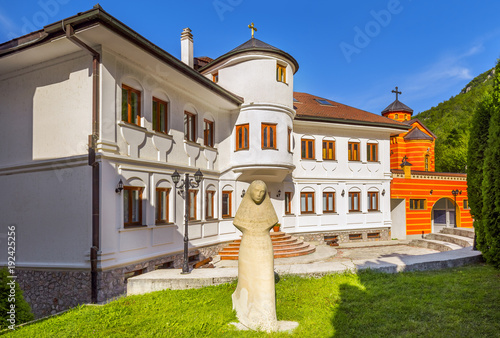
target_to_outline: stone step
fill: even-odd
[[[443,252],[444,251],[448,251],[460,249],[464,248],[460,246],[452,243],[436,240],[426,239],[413,239],[409,244],[410,246],[414,246],[431,249]]]
[[[440,232],[440,233],[447,234],[455,235],[463,237],[474,238],[474,229],[472,228],[443,228]]]
[[[473,240],[472,238],[460,236],[452,234],[440,233],[430,233],[425,236],[425,239],[435,240],[447,242],[452,243],[458,245],[462,247],[469,247],[473,245]]]
[[[311,245],[283,232],[270,232],[274,253],[274,258],[281,258],[292,257],[310,254],[316,251],[315,246]],[[238,260],[239,248],[242,239],[238,239],[229,244],[229,245],[220,251],[219,254],[221,260]]]
[[[286,240],[292,238],[292,236],[291,235],[283,234],[281,235],[271,236],[271,239],[273,242]],[[233,241],[233,243],[240,243],[241,241],[241,239],[236,239],[238,240]]]
[[[287,253],[297,251],[301,251],[311,246],[307,243],[299,242],[297,244],[292,246],[288,245],[285,246],[273,247],[273,250],[276,257],[277,253],[279,255],[283,253]],[[224,256],[236,254],[236,256],[239,252],[239,249],[233,248],[225,248],[219,252],[220,257]]]
[[[277,247],[273,247],[274,252],[279,254],[289,252],[296,251],[300,251],[309,247],[310,245],[307,243],[303,243],[303,242],[296,246],[287,246]]]
[[[291,251],[291,252],[274,253],[274,258],[286,258],[300,256],[310,254],[316,251],[315,247],[310,245],[306,245],[308,246],[300,250]],[[225,254],[223,256],[221,251],[220,254],[220,259],[223,260],[238,260],[238,255],[237,253]]]
[[[297,239],[293,237],[290,238],[285,240],[277,241],[272,241],[273,245],[273,246],[278,245],[283,245],[295,243],[297,242]],[[228,245],[228,247],[239,247],[240,245],[240,241],[236,242],[233,242]]]
[[[282,248],[289,248],[300,247],[303,243],[302,241],[298,241],[298,240],[294,238],[292,242],[283,243],[281,242],[273,243],[273,248],[274,250],[278,250]],[[239,245],[231,245],[221,250],[225,251],[238,252],[239,250]]]

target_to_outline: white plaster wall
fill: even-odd
[[[171,180],[171,174],[174,169],[167,166],[163,168],[147,168],[125,163],[103,160],[102,168],[101,211],[101,267],[105,268],[129,264],[183,250],[184,222],[184,199],[177,193]],[[206,173],[202,183],[197,189],[197,220],[189,221],[189,239],[190,247],[209,245],[235,239],[239,236],[232,224],[232,218],[226,219],[221,219],[221,191],[226,190],[233,191],[232,212],[233,217],[239,204],[234,181],[220,181],[217,175]],[[143,187],[143,226],[124,228],[123,223],[123,194],[116,194],[115,189],[120,178],[127,185]],[[155,225],[156,186],[171,188],[169,203],[169,224]],[[215,219],[205,220],[206,197],[207,188],[215,189],[214,208]],[[181,169],[180,174],[184,179],[184,173]],[[192,171],[189,178],[193,178]]]
[[[375,128],[339,125],[327,123],[304,123],[300,121],[295,121],[293,134],[294,140],[293,158],[296,167],[292,174],[294,183],[293,187],[288,184],[284,184],[284,191],[292,192],[292,215],[283,215],[284,230],[291,232],[329,231],[383,227],[389,227],[391,223],[390,208],[390,189],[389,132],[380,128]],[[306,191],[315,193],[315,213],[300,215],[300,193]],[[315,160],[301,160],[301,140],[303,136],[315,139]],[[322,159],[322,142],[325,138],[329,140],[335,140],[335,161],[327,161]],[[326,190],[335,192],[335,214],[323,213],[323,194]],[[379,162],[371,163],[366,160],[366,145],[368,141],[379,143]],[[349,212],[348,198],[349,191],[361,191],[361,210],[357,212]],[[360,142],[360,162],[348,162],[348,144],[350,140]],[[379,211],[368,211],[367,191],[379,191]],[[385,195],[381,194],[385,189]]]
[[[26,163],[36,160],[50,159],[87,153],[88,134],[91,134],[91,111],[92,83],[91,77],[92,59],[85,53],[76,53],[4,75],[0,79],[0,89],[2,93],[2,102],[0,109],[0,165],[5,165]]]
[[[3,219],[0,232],[1,247],[6,250],[0,250],[0,265],[6,265],[7,257],[7,226],[15,225],[15,255],[17,267],[89,268],[89,254],[91,243],[91,182],[91,170],[84,159],[83,163],[76,166],[64,162],[42,167],[35,172],[20,172],[9,175],[0,174],[0,184],[6,193],[0,204],[0,213]]]
[[[217,69],[219,76],[218,84],[223,87],[236,94],[243,97],[246,103],[272,103],[284,105],[293,109],[293,69],[289,62],[272,54],[256,53],[247,53],[239,54],[228,61]],[[276,73],[277,61],[286,66],[286,83],[278,82],[276,78]]]
[[[103,150],[114,151],[121,155],[136,159],[160,162],[211,170],[218,170],[219,143],[226,139],[228,132],[218,115],[229,113],[218,106],[217,96],[193,95],[183,88],[179,88],[174,81],[151,73],[149,69],[110,51],[104,50],[103,55],[103,91],[102,104],[103,108],[102,119],[103,131],[102,136]],[[121,122],[121,102],[122,98],[121,89],[122,83],[141,91],[141,108],[142,116],[140,127]],[[168,136],[152,130],[152,97],[156,97],[168,102]],[[197,115],[196,142],[185,142],[184,137],[184,110]],[[214,148],[208,148],[203,145],[203,123],[205,119],[215,122]]]
[[[294,151],[293,160],[296,165],[296,169],[294,172],[294,177],[325,178],[357,178],[362,177],[368,179],[383,179],[390,171],[389,153],[390,155],[389,133],[375,130],[368,130],[354,127],[350,128],[327,123],[318,123],[305,125],[295,122],[293,134],[294,142]],[[315,142],[315,159],[311,160],[301,159],[301,141],[303,137],[308,138],[314,138]],[[335,150],[336,156],[334,161],[322,159],[322,141],[326,138],[329,140],[335,140]],[[366,146],[368,142],[378,143],[379,158],[379,162],[367,162]],[[348,141],[360,142],[360,161],[348,161]]]
[[[264,105],[259,107],[249,106],[243,107],[233,127],[233,135],[231,139],[231,159],[229,165],[234,166],[240,166],[244,165],[251,166],[267,165],[276,166],[289,166],[293,165],[293,158],[292,154],[287,148],[288,128],[292,128],[293,124],[292,117],[286,110]],[[276,124],[276,149],[262,149],[261,123],[267,123]],[[249,123],[249,149],[235,151],[236,147],[236,130],[234,126]]]

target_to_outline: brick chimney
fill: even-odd
[[[193,36],[191,32],[190,28],[185,28],[181,34],[181,61],[183,62],[192,68],[194,67],[193,52]]]

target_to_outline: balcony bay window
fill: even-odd
[[[261,131],[262,149],[276,149],[276,124],[272,124],[262,123],[261,127]]]
[[[236,125],[236,151],[241,150],[248,150],[249,148],[249,124],[244,124],[240,125]]]

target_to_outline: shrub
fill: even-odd
[[[30,305],[24,300],[23,293],[19,285],[14,278],[11,278],[7,268],[0,269],[0,329],[5,329],[12,325],[17,325],[34,319],[34,315],[31,311]],[[15,314],[9,314],[8,311],[12,312],[12,305],[14,305]]]

